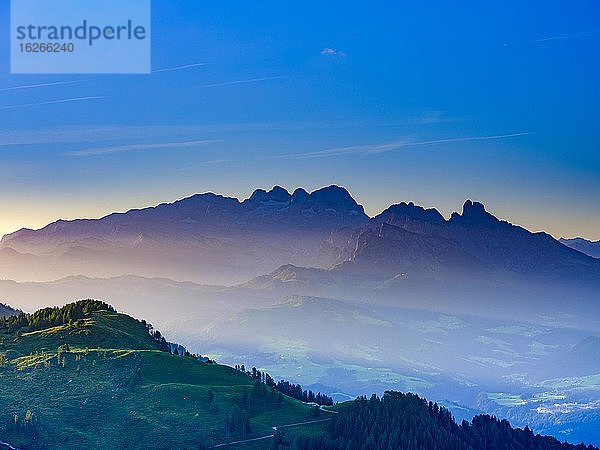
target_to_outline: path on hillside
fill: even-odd
[[[271,434],[260,437],[218,444],[209,448],[220,448],[225,447],[231,445],[235,445],[249,443],[273,438],[276,434]],[[318,419],[290,424],[275,426],[271,427],[275,431],[285,428],[291,428],[306,425],[323,422],[330,421],[332,418],[327,418],[323,419]],[[337,411],[325,410],[323,406],[319,406],[319,410],[333,414],[337,414]]]
[[[270,435],[249,439],[237,441],[234,441],[226,443],[218,444],[209,448],[218,448],[225,447],[230,445],[234,445],[248,443],[269,439],[274,437],[274,434],[270,434]]]
[[[316,419],[314,420],[285,425],[277,426],[272,427],[273,430],[276,431],[279,429],[288,428],[305,425],[316,423],[323,422],[331,420],[331,418],[327,418],[325,419]]]
[[[0,446],[3,446],[11,450],[21,450],[17,448],[8,443],[1,441],[0,442]]]

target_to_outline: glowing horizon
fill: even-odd
[[[556,239],[580,237],[593,241],[600,240],[600,232],[594,234],[597,230],[593,225],[577,224],[560,217],[554,217],[553,227],[549,228],[543,224],[544,216],[537,218],[529,216],[526,208],[517,210],[511,214],[506,209],[498,208],[483,199],[475,197],[467,197],[453,205],[440,207],[429,202],[421,203],[410,198],[394,200],[386,204],[366,196],[362,196],[348,189],[353,198],[365,208],[365,212],[369,217],[374,217],[390,206],[402,202],[413,202],[417,205],[426,208],[436,208],[447,220],[453,212],[461,212],[464,201],[471,199],[483,203],[487,211],[502,220],[506,220],[516,225],[522,226],[533,232],[545,232],[551,235]],[[157,206],[162,203],[170,203],[197,194],[210,192],[220,195],[236,198],[241,201],[250,197],[253,191],[260,188],[268,190],[275,185],[262,186],[241,192],[222,193],[215,190],[208,190],[176,195],[156,201],[141,198],[128,200],[115,202],[116,207],[112,209],[107,204],[101,207],[87,206],[84,201],[76,209],[64,208],[62,214],[57,215],[55,206],[48,207],[44,213],[36,217],[23,211],[19,219],[11,224],[4,216],[0,221],[0,237],[14,232],[24,228],[37,230],[58,220],[98,219],[115,212],[122,213],[130,210]],[[310,189],[305,186],[289,186],[281,185],[291,193],[298,187],[306,188],[309,192],[325,186],[316,186]],[[366,198],[364,203],[357,198]]]
[[[274,186],[316,188],[332,184],[344,185],[372,216],[393,203],[409,201],[450,214],[469,198],[483,202],[495,215],[533,230],[545,230],[553,235],[600,240],[600,129],[600,59],[600,35],[597,31],[597,4],[582,1],[565,8],[559,5],[497,4],[471,6],[439,5],[435,8],[386,2],[378,8],[364,8],[339,2],[316,6],[260,3],[228,5],[154,0],[153,4],[152,43],[153,72],[146,75],[9,75],[8,42],[0,45],[0,234],[23,227],[38,228],[59,218],[92,217],[172,200],[205,190],[245,198],[254,188]],[[0,5],[0,26],[9,28],[8,1]]]

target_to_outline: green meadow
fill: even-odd
[[[314,409],[273,390],[230,367],[202,362],[192,357],[177,356],[160,350],[142,323],[126,315],[108,311],[96,311],[84,320],[77,323],[54,326],[34,331],[0,332],[0,439],[20,448],[201,448],[232,441],[249,439],[273,434],[272,427],[314,420],[317,414]],[[321,428],[317,425],[307,425],[307,433]],[[263,442],[243,448],[265,448]]]

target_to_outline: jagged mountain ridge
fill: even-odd
[[[300,187],[292,193],[278,186],[269,191],[258,189],[244,201],[211,193],[199,194],[171,203],[109,215],[99,219],[59,220],[39,230],[24,229],[3,237],[0,246],[0,266],[10,274],[12,261],[21,261],[33,274],[38,265],[49,267],[55,278],[75,274],[94,276],[116,276],[127,273],[227,284],[242,282],[288,264],[325,269],[336,268],[366,276],[391,277],[405,274],[427,278],[448,279],[503,273],[571,280],[600,280],[600,262],[562,244],[546,233],[533,233],[492,216],[479,202],[466,201],[461,213],[455,213],[447,220],[435,209],[426,209],[411,203],[395,204],[371,219],[345,188],[330,186],[309,193]]]
[[[393,232],[389,230],[384,234],[382,233],[377,237],[398,242],[398,229],[415,234],[426,240],[436,252],[429,259],[438,261],[445,267],[450,265],[476,275],[483,270],[508,272],[517,274],[550,276],[556,278],[567,277],[588,278],[600,275],[600,265],[586,255],[566,247],[544,232],[532,233],[524,228],[499,219],[486,211],[483,204],[466,200],[461,213],[454,212],[447,221],[434,209],[425,209],[409,204],[395,205],[374,218],[373,223],[386,224],[396,228]],[[404,241],[412,241],[403,236]]]
[[[331,225],[336,227],[361,225],[369,220],[362,206],[358,205],[344,188],[331,186],[308,193],[299,187],[291,195],[283,188],[276,186],[269,191],[258,189],[247,199],[241,202],[236,198],[220,196],[212,193],[198,194],[176,201],[142,209],[135,209],[122,213],[114,213],[99,219],[58,220],[39,230],[23,229],[2,238],[2,246],[11,248],[22,253],[41,253],[41,248],[48,249],[73,240],[85,244],[92,240],[104,243],[108,241],[139,246],[145,238],[159,238],[162,232],[168,235],[193,234],[200,229],[206,237],[228,235],[253,231],[274,231],[275,225],[293,222],[294,226],[319,229]]]
[[[105,277],[131,273],[148,276],[163,276],[181,280],[188,279],[201,282],[228,284],[244,281],[288,263],[311,266],[327,265],[318,252],[323,241],[333,229],[345,226],[356,228],[368,223],[369,218],[344,188],[330,186],[310,193],[298,188],[291,194],[277,185],[271,191],[256,190],[251,197],[243,201],[210,193],[196,195],[171,203],[109,215],[99,219],[59,220],[39,230],[24,229],[2,237],[0,251],[11,251],[0,265],[9,276],[13,262],[28,259],[28,273],[36,273],[35,266],[44,266],[51,274],[47,279],[58,278],[74,274]],[[14,275],[10,278],[24,279]]]
[[[523,276],[555,281],[573,281],[596,282],[600,280],[600,265],[597,260],[562,244],[545,232],[532,233],[524,228],[499,219],[487,212],[482,204],[467,199],[460,214],[455,212],[447,221],[436,209],[425,209],[412,203],[401,203],[390,207],[372,219],[368,226],[353,230],[346,228],[334,231],[320,250],[336,261],[336,269],[364,274],[369,272],[384,278],[406,275],[439,279],[475,278],[489,276]]]

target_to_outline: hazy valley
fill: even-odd
[[[170,339],[224,364],[252,366],[343,400],[391,389],[418,393],[447,406],[457,418],[469,418],[477,412],[489,413],[572,442],[600,443],[595,425],[600,416],[600,260],[563,245],[548,234],[531,232],[494,217],[479,203],[467,201],[461,211],[446,219],[438,212],[409,203],[396,204],[371,219],[345,189],[333,186],[310,193],[300,189],[291,194],[281,188],[258,190],[245,202],[206,193],[172,203],[92,220],[60,221],[38,230],[22,230],[4,237],[0,246],[0,300],[25,312],[83,298],[98,298],[131,315],[143,315]]]

